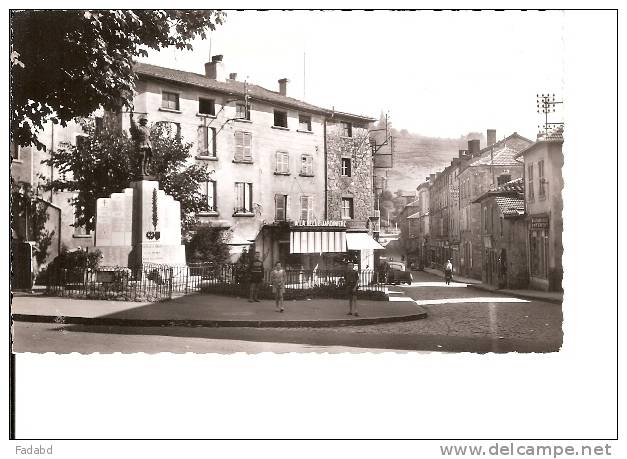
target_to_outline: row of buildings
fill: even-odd
[[[133,103],[135,112],[146,114],[150,124],[162,123],[170,127],[169,132],[193,144],[190,161],[203,166],[210,172],[210,180],[200,186],[207,206],[199,216],[200,222],[231,231],[230,246],[233,261],[244,249],[260,251],[267,269],[277,261],[307,269],[332,269],[337,267],[338,254],[352,254],[363,268],[375,266],[375,250],[382,248],[376,241],[380,216],[375,210],[373,157],[367,129],[373,118],[315,106],[289,96],[289,79],[280,79],[274,91],[237,79],[237,73],[226,73],[222,55],[217,55],[205,64],[204,73],[199,74],[140,63],[135,64],[137,79]],[[77,143],[84,134],[79,125],[70,123],[65,129],[49,124],[41,135],[47,151],[13,147],[11,173],[14,180],[34,184],[55,178],[59,172],[41,164],[63,142]],[[49,227],[56,232],[49,258],[54,258],[62,248],[87,248],[97,245],[97,236],[74,224],[73,193],[52,193],[40,197],[49,207]],[[104,113],[105,121],[127,131],[130,127],[129,115]],[[16,239],[28,240],[28,234],[13,234]]]
[[[416,260],[420,265],[441,267],[450,259],[457,275],[477,279],[499,288],[533,288],[543,290],[561,290],[562,268],[562,191],[563,139],[561,131],[539,136],[536,143],[516,133],[496,142],[495,130],[487,130],[487,146],[480,148],[480,140],[469,140],[467,149],[463,150],[441,171],[430,175],[417,187],[415,200],[404,208],[399,217],[403,244],[409,260]]]

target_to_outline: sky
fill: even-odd
[[[536,112],[536,93],[554,93],[559,101],[564,88],[563,38],[564,12],[471,12],[430,12],[347,11],[321,12],[300,11],[282,12],[228,11],[225,23],[212,32],[210,40],[195,40],[193,52],[184,52],[173,49],[152,52],[142,61],[202,74],[209,55],[223,54],[226,73],[236,72],[239,78],[278,91],[278,79],[289,78],[288,95],[324,107],[378,118],[381,112],[388,112],[394,127],[427,136],[456,138],[467,133],[496,129],[499,140],[515,131],[534,139],[541,120]]]

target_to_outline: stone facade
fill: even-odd
[[[361,222],[365,225],[374,214],[373,173],[373,163],[368,140],[367,125],[352,124],[352,137],[344,136],[341,120],[328,120],[326,128],[327,162],[327,220],[342,220],[342,198],[353,198],[353,220]],[[351,169],[350,176],[342,176],[342,159],[350,159]]]

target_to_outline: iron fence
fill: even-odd
[[[90,298],[119,299],[134,301],[170,299],[175,296],[198,292],[210,292],[246,295],[250,284],[250,279],[246,266],[239,264],[210,264],[206,263],[176,266],[148,264],[136,267],[102,267],[92,270],[82,268],[62,269],[47,273],[46,285],[48,294],[63,296],[81,296]],[[309,293],[313,295],[341,295],[346,291],[345,278],[346,271],[340,270],[327,271],[296,269],[286,269],[286,293],[294,292]],[[359,290],[363,292],[385,292],[384,279],[375,270],[361,270],[358,277]],[[270,270],[264,273],[263,288],[270,288]]]

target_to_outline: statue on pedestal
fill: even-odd
[[[142,154],[141,174],[144,176],[149,176],[152,171],[151,169],[152,163],[152,147],[150,141],[150,129],[147,125],[148,120],[145,114],[140,115],[139,120],[139,126],[135,123],[133,110],[130,113],[130,120],[131,124],[130,133],[132,138],[135,143],[137,151]]]

